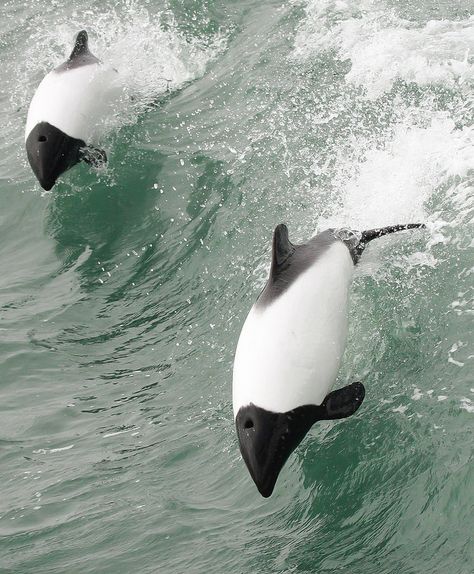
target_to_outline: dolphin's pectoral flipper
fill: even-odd
[[[321,420],[332,420],[346,418],[354,414],[360,406],[365,396],[365,389],[363,384],[359,382],[355,382],[347,386],[329,393],[324,400],[321,406]]]
[[[86,146],[80,149],[80,159],[89,165],[93,167],[100,167],[104,165],[107,161],[107,156],[105,151],[101,149],[90,146]]]

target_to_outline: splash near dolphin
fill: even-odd
[[[315,236],[307,244],[295,245],[290,242],[287,227],[281,223],[274,231],[271,269],[267,283],[250,312],[242,328],[235,355],[233,378],[233,405],[236,428],[241,452],[248,469],[260,493],[265,497],[271,496],[282,466],[316,421],[348,418],[358,410],[364,398],[365,390],[362,383],[356,382],[337,390],[331,391],[339,369],[346,344],[348,296],[354,268],[367,244],[374,239],[397,231],[425,227],[421,223],[388,227],[360,232],[344,229],[329,229]]]
[[[103,64],[89,49],[87,32],[83,30],[77,34],[74,47],[67,61],[57,67],[45,76],[35,93],[30,104],[25,131],[25,141],[28,160],[32,169],[40,184],[46,190],[50,190],[62,173],[81,161],[97,166],[107,161],[106,152],[94,146],[102,134],[104,124],[103,119],[110,111],[120,92],[116,79],[118,75],[116,70]]]

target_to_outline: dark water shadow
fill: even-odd
[[[94,259],[106,262],[111,260],[119,247],[123,238],[134,229],[146,227],[152,211],[156,221],[156,213],[153,209],[158,193],[154,186],[165,159],[163,155],[153,150],[140,150],[123,145],[113,151],[113,173],[98,174],[82,164],[71,172],[64,183],[59,183],[55,189],[48,207],[46,231],[56,242],[56,252],[62,263],[61,272],[73,265],[84,250],[89,249],[94,252]],[[140,167],[144,165],[148,166],[146,170]]]

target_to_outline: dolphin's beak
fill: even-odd
[[[53,187],[58,177],[68,169],[80,161],[80,149],[85,146],[85,142],[69,136],[57,128],[46,122],[40,122],[30,132],[26,141],[26,147],[28,159],[31,167],[41,186],[48,191]]]
[[[272,493],[281,470],[290,455],[307,433],[316,419],[315,414],[316,407],[310,405],[301,407],[284,413],[275,413],[251,404],[240,409],[237,414],[235,421],[241,454],[254,481],[262,497],[269,497]]]

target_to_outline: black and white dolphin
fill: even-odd
[[[46,190],[50,190],[60,175],[81,160],[97,166],[107,160],[104,151],[94,147],[104,128],[104,116],[109,114],[113,104],[120,96],[120,88],[116,80],[118,74],[116,70],[104,64],[89,51],[87,31],[83,30],[77,34],[74,47],[69,59],[46,75],[35,92],[29,107],[25,131],[26,150],[30,165],[41,186]]]
[[[274,231],[271,269],[268,281],[245,321],[236,350],[233,374],[233,405],[236,428],[242,456],[259,491],[265,498],[271,495],[282,467],[315,422],[349,417],[356,412],[364,398],[365,392],[363,384],[358,381],[338,390],[330,391],[338,372],[346,343],[348,295],[354,268],[368,242],[389,233],[425,226],[418,223],[393,226],[361,232],[344,229],[329,229],[315,236],[307,244],[295,245],[290,242],[285,224],[278,225]]]

